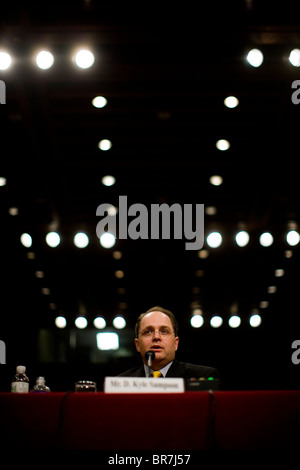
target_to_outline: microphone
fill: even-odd
[[[152,365],[152,361],[155,359],[155,355],[154,351],[150,350],[146,352],[145,357],[148,362],[147,364],[150,369]]]

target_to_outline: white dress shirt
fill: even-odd
[[[161,369],[160,368],[160,373],[161,371],[163,377],[165,377],[169,369],[173,362],[172,360],[170,363],[169,363]],[[153,369],[149,368],[145,363],[144,365],[145,373],[146,377],[150,377],[153,372]]]

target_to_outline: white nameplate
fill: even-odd
[[[184,393],[184,382],[183,378],[148,378],[136,377],[138,378],[130,377],[105,377],[104,386],[104,392],[107,393]]]

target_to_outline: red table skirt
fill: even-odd
[[[70,393],[25,394],[0,393],[1,441],[3,448],[11,446],[17,449],[131,450],[157,450],[161,449],[184,450],[195,450],[214,449],[218,450],[237,449],[293,449],[300,441],[300,391],[279,391],[219,392],[188,392],[180,394],[132,394]]]

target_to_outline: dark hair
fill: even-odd
[[[138,337],[140,325],[142,320],[144,316],[150,313],[150,312],[157,311],[161,312],[165,314],[169,317],[173,327],[175,336],[175,338],[178,334],[178,324],[176,319],[174,315],[171,311],[165,309],[159,306],[156,306],[151,308],[144,313],[141,314],[138,318],[136,322],[135,329],[135,334],[136,338]]]

